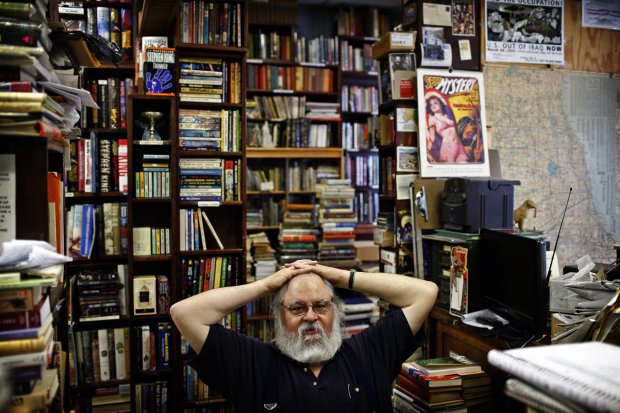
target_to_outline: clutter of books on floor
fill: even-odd
[[[393,401],[394,411],[399,413],[422,412],[481,412],[493,410],[491,383],[491,378],[482,368],[480,364],[473,362],[462,356],[454,354],[448,357],[420,359],[403,363],[393,390]]]

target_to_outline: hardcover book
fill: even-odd
[[[155,275],[147,275],[143,276],[137,276],[133,278],[134,296],[134,315],[151,315],[157,313],[157,298],[156,300],[157,292],[157,281]]]
[[[147,47],[145,53],[145,60],[143,66],[144,89],[147,95],[159,95],[174,96],[175,92],[174,88],[175,82],[175,49],[164,47]]]

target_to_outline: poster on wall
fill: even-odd
[[[585,27],[601,28],[605,29],[620,30],[620,3],[616,0],[582,0],[582,26]]]
[[[563,0],[539,0],[535,2],[528,0],[486,0],[485,17],[486,37],[485,54],[487,62],[502,62],[536,64],[564,64],[564,49],[563,45],[564,29],[564,15]]]
[[[417,72],[418,111],[420,146],[420,172],[422,177],[452,177],[457,176],[480,177],[488,177],[490,173],[488,157],[488,145],[485,133],[486,129],[484,103],[483,75],[479,72],[461,71],[452,71],[420,68]]]

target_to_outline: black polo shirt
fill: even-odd
[[[265,386],[269,384],[267,378],[271,356],[275,353],[279,360],[277,364],[278,404],[274,412],[311,412],[315,413],[342,412],[371,412],[366,391],[375,392],[378,412],[392,412],[391,399],[392,383],[400,370],[402,362],[422,344],[424,339],[422,330],[414,337],[401,310],[397,309],[391,312],[374,326],[345,340],[341,346],[350,346],[366,374],[366,381],[371,389],[366,389],[358,380],[353,369],[341,348],[337,353],[323,368],[318,378],[304,365],[293,360],[282,354],[271,345],[226,329],[220,325],[211,326],[207,339],[198,355],[190,351],[188,362],[197,372],[202,381],[216,390],[232,403],[236,412],[268,412],[264,407]]]

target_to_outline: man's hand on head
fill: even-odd
[[[281,287],[293,278],[298,275],[311,272],[313,271],[313,266],[310,264],[306,264],[294,265],[295,263],[291,264],[286,264],[282,266],[280,270],[274,273],[268,277],[264,279],[264,283],[266,284],[267,288],[270,293],[274,293],[278,291]],[[302,260],[305,261],[313,262],[309,260]]]

